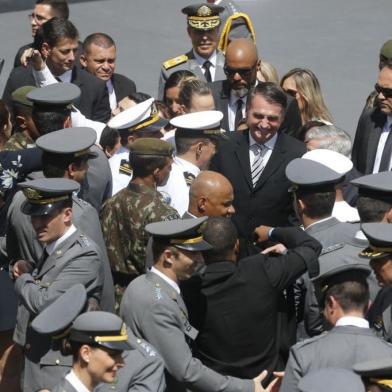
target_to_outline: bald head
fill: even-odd
[[[190,193],[189,212],[197,217],[206,216],[215,216],[230,217],[235,211],[233,205],[234,198],[232,185],[222,174],[212,171],[202,171],[195,179],[190,188]]]
[[[246,61],[252,66],[258,59],[257,49],[256,46],[252,40],[244,38],[237,39],[233,39],[227,47],[225,55],[227,64],[233,61]]]

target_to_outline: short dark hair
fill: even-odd
[[[83,157],[79,157],[75,158],[73,154],[54,154],[46,152],[43,152],[42,157],[42,161],[43,173],[45,177],[50,178],[54,178],[63,177],[65,172],[70,164],[74,164],[79,168],[82,164],[82,163],[88,160],[87,156]]]
[[[204,144],[208,144],[211,140],[208,138],[194,138],[182,137],[178,137],[176,132],[175,136],[175,140],[176,150],[177,155],[181,155],[186,153],[187,152],[188,152],[192,145],[202,142]]]
[[[60,39],[66,38],[75,40],[79,38],[79,34],[78,31],[71,21],[63,18],[54,17],[42,25],[39,29],[34,39],[34,48],[41,50],[42,45],[45,41],[50,47],[56,46]]]
[[[317,219],[324,218],[330,216],[332,213],[335,201],[336,193],[335,191],[324,192],[310,191],[300,189],[296,191],[296,193],[298,198],[302,200],[305,205],[304,213],[310,218]]]
[[[141,92],[133,92],[135,93],[130,93],[128,96],[129,99],[133,101],[137,104],[141,103],[151,98],[151,95]]]
[[[210,250],[203,252],[206,265],[215,262],[224,261],[229,252],[234,249],[238,236],[237,230],[235,226],[229,218],[221,217],[209,217],[203,230],[203,237],[213,248]]]
[[[138,155],[130,153],[129,160],[131,166],[133,171],[133,177],[145,178],[153,173],[157,169],[161,169],[167,164],[169,157],[163,156]]]
[[[386,201],[376,199],[359,195],[357,202],[357,207],[358,213],[360,217],[361,223],[374,223],[381,222],[385,215],[392,207],[392,201],[390,204]]]
[[[93,33],[86,37],[83,43],[83,52],[86,52],[85,53],[89,51],[91,45],[94,44],[102,48],[103,48],[107,49],[112,47],[116,47],[114,40],[108,35],[104,33]]]
[[[120,136],[120,134],[118,130],[117,129],[113,129],[107,126],[106,125],[102,132],[99,143],[103,149],[108,148],[113,149],[117,142],[117,140]]]
[[[49,5],[52,9],[53,12],[56,17],[68,19],[69,17],[69,8],[66,0],[36,0],[36,4],[38,4]]]
[[[367,310],[369,302],[369,289],[368,284],[365,279],[361,282],[357,281],[348,281],[341,283],[333,285],[326,291],[325,297],[326,301],[329,297],[333,296],[340,306],[344,312],[348,312],[354,310],[361,311],[361,313],[365,314]]]
[[[32,114],[32,118],[37,129],[41,135],[49,133],[62,129],[64,125],[65,120],[71,115],[71,110],[68,108],[64,108],[54,111],[46,111],[43,109],[38,109],[35,107],[33,107]]]
[[[276,84],[272,82],[262,82],[251,88],[248,94],[246,107],[249,109],[251,104],[254,97],[258,95],[262,96],[268,103],[273,104],[277,104],[281,106],[285,112],[287,105],[287,98],[285,93],[281,87]]]

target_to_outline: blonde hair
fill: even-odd
[[[279,83],[279,79],[277,71],[275,67],[271,64],[265,61],[261,60],[260,59],[260,63],[257,71],[258,71],[263,78],[265,82],[270,82]]]
[[[320,120],[333,122],[333,118],[326,105],[322,95],[320,84],[315,74],[308,69],[300,68],[294,68],[284,75],[281,80],[280,85],[283,86],[285,80],[292,77],[295,82],[297,91],[302,98],[304,103],[304,107],[301,115],[303,123],[313,120]]]

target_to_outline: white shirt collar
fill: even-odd
[[[360,230],[356,232],[355,237],[357,239],[362,240],[366,240],[367,242],[367,237],[365,235],[362,230]]]
[[[187,210],[187,213],[190,217],[198,219],[197,218],[194,214],[193,214],[188,211],[190,210]]]
[[[68,230],[58,239],[48,244],[47,244],[45,248],[48,254],[49,255],[50,255],[54,252],[56,248],[68,238],[76,231],[76,227],[72,224]]]
[[[90,392],[87,388],[80,380],[76,375],[72,369],[65,377],[66,380],[79,392]]]
[[[72,79],[72,70],[73,69],[69,70],[63,73],[63,74],[57,77],[63,82],[65,82],[70,83]]]
[[[322,222],[324,222],[328,220],[333,218],[334,217],[330,216],[329,217],[322,219],[309,225],[305,230],[306,231],[311,227]]]
[[[154,273],[160,277],[165,281],[179,294],[180,294],[180,289],[177,283],[165,275],[153,266],[152,266],[150,270],[150,271]]]
[[[369,322],[365,319],[361,317],[353,316],[343,316],[336,322],[335,326],[355,326],[361,328],[369,328]]]
[[[202,67],[205,61],[210,61],[210,62],[214,68],[216,68],[217,56],[216,51],[215,49],[211,56],[207,59],[206,59],[202,57],[193,50],[193,53],[195,58],[197,62]]]
[[[175,156],[174,159],[173,159],[176,165],[181,166],[192,172],[192,174],[196,175],[196,176],[200,173],[200,169],[197,166],[190,162],[177,156]]]
[[[263,144],[263,146],[269,148],[267,149],[273,150],[277,140],[278,135],[276,132],[275,135]],[[249,145],[250,147],[255,144],[258,144],[254,139],[249,131]]]

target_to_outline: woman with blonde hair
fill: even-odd
[[[315,74],[308,69],[302,68],[294,68],[285,74],[282,78],[280,84],[283,89],[289,94],[296,98],[301,114],[302,124],[315,120],[321,121],[329,125],[334,121],[326,105],[322,95],[320,84]]]

